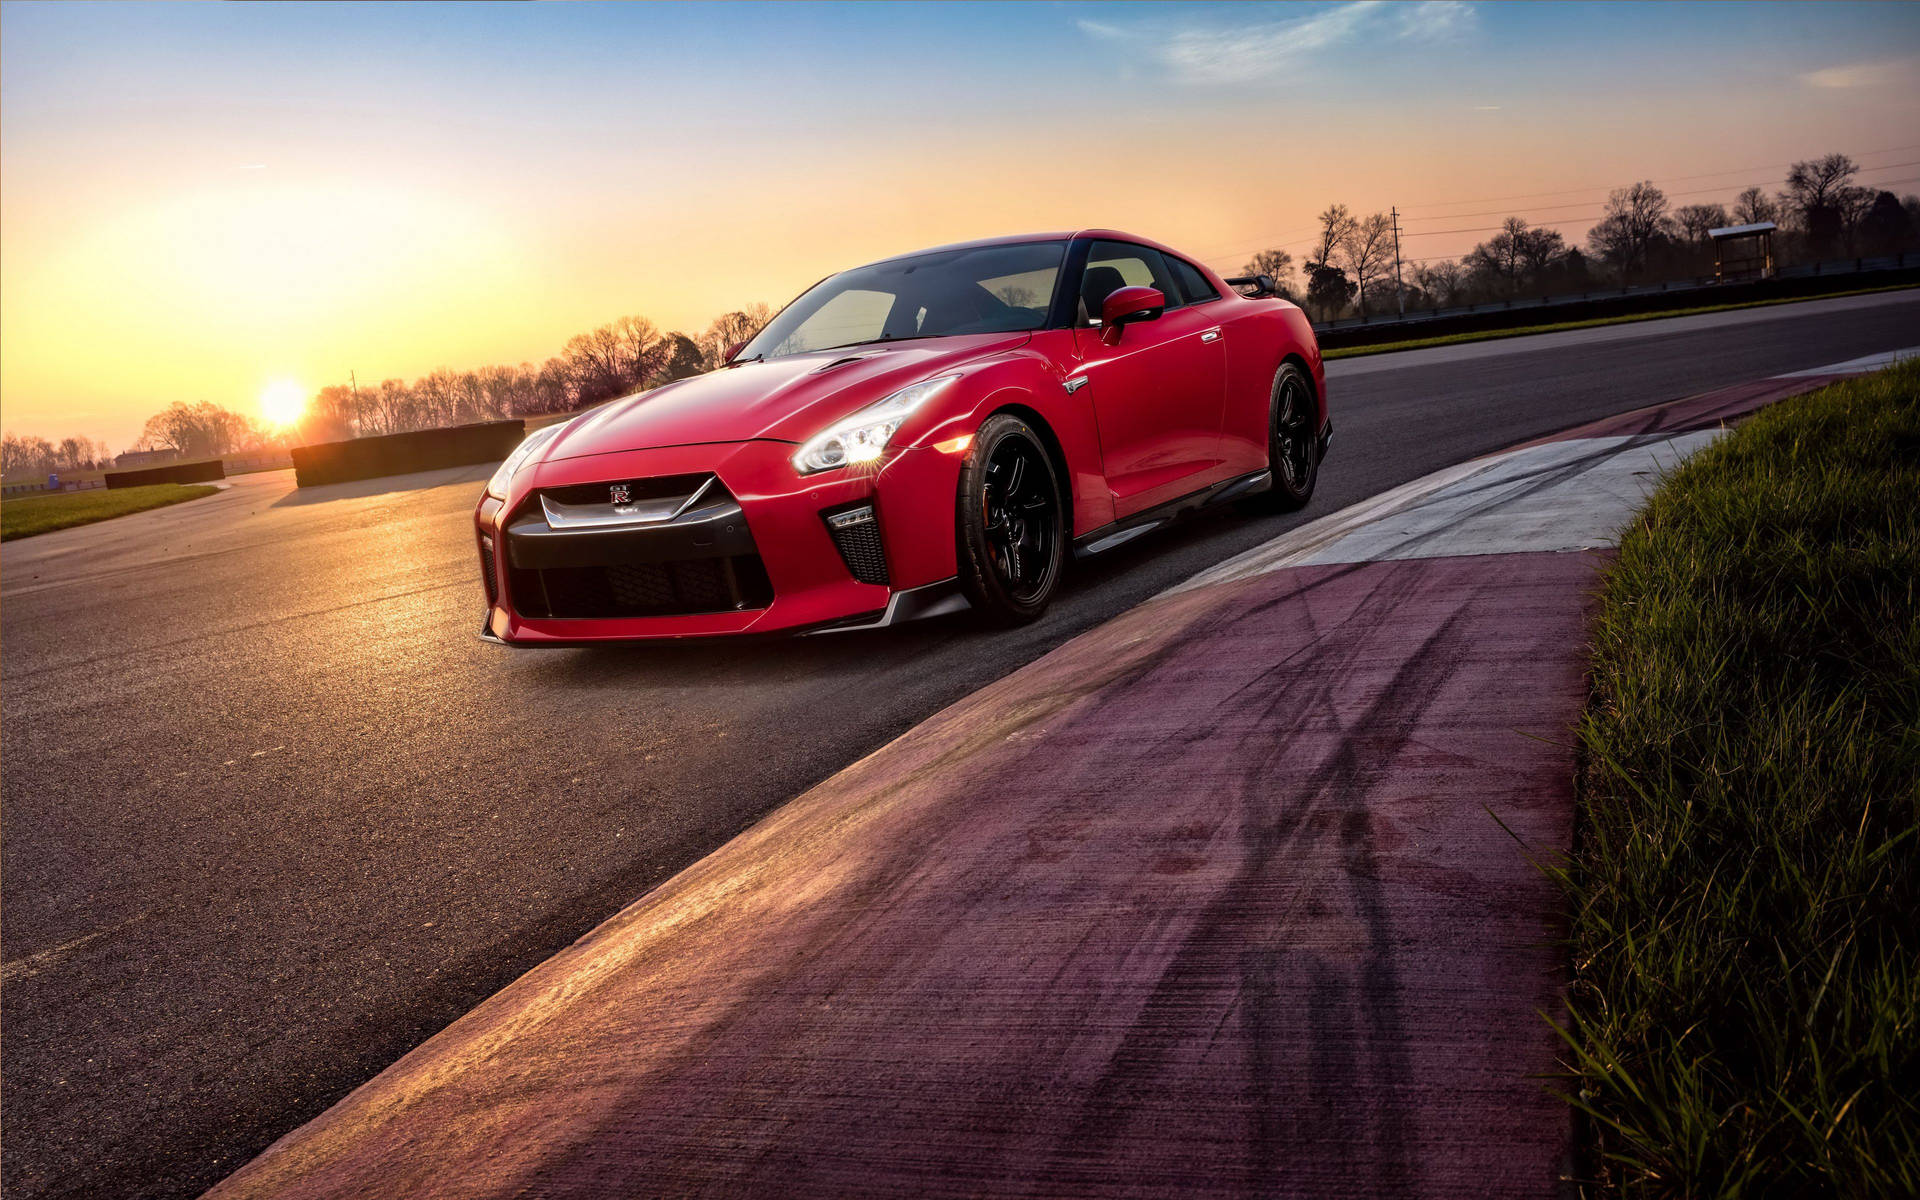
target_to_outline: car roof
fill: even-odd
[[[1087,228],[1076,230],[1003,235],[924,248],[885,257],[862,265],[870,266],[933,254],[1003,245],[1066,240],[1079,237],[1097,237],[1132,242],[1187,259],[1191,256],[1148,238],[1116,230],[1103,228]]]

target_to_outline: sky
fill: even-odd
[[[778,305],[831,271],[925,246],[1011,232],[1110,226],[1162,240],[1230,272],[1270,245],[1302,250],[1326,204],[1402,211],[1407,258],[1461,255],[1510,212],[1583,236],[1610,187],[1651,178],[1681,203],[1725,200],[1754,182],[1774,189],[1791,161],[1840,150],[1869,167],[1860,181],[1920,191],[1920,4],[1086,4],[52,5],[0,3],[0,424],[14,432],[132,444],[148,415],[174,401],[210,400],[254,416],[266,388],[415,377],[436,368],[544,361],[572,335],[627,313],[695,333],[718,313],[758,300]]]

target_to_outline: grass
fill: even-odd
[[[1573,860],[1559,871],[1573,898],[1574,987],[1567,1043],[1577,1106],[1585,1115],[1594,1192],[1622,1196],[1912,1196],[1920,1192],[1920,597],[1920,361],[1773,406],[1675,470],[1626,534],[1604,590],[1594,646],[1592,698],[1580,732],[1582,824]]]
[[[1884,287],[1859,289],[1816,295],[1701,306],[1512,328],[1470,332],[1361,346],[1328,349],[1323,352],[1323,358],[1328,360],[1382,353],[1572,330],[1733,310],[1789,304],[1909,289],[1912,283]]]
[[[104,489],[13,498],[0,502],[0,542],[35,535],[195,499],[213,493],[220,489],[206,485],[161,484],[123,489]]]

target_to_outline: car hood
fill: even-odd
[[[831,423],[905,386],[971,361],[1021,346],[1032,335],[999,333],[866,345],[790,356],[724,368],[610,402],[573,420],[539,456],[548,461],[605,453],[679,445],[768,439],[799,443],[809,439]]]

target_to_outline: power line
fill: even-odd
[[[1451,207],[1455,205],[1494,202],[1505,199],[1519,199],[1610,191],[1618,185],[1593,185],[1588,187],[1554,191],[1414,204],[1409,208]],[[1280,239],[1270,238],[1250,249],[1220,253],[1201,259],[1206,262],[1223,261],[1268,248],[1294,249],[1318,239],[1308,236],[1314,230],[1306,230]],[[1776,169],[1793,165],[1776,163],[1684,176],[1669,176],[1648,182],[1672,182],[1744,173],[1748,171]],[[1445,220],[1484,215],[1525,215],[1500,210],[1481,213],[1458,213],[1436,214],[1425,217],[1404,217],[1409,221]],[[1693,195],[1724,190],[1734,185],[1717,185],[1673,192],[1669,195]],[[1863,152],[1860,157],[1920,149],[1920,143]],[[1535,211],[1580,207],[1596,200],[1557,205],[1528,206]],[[1911,162],[1860,167],[1862,173],[1915,165]],[[1785,180],[1773,180],[1764,186],[1778,186]],[[1910,181],[1881,181],[1882,186]]]
[[[1408,217],[1408,221],[1429,221],[1493,215],[1520,215],[1504,209],[1467,213],[1444,214],[1427,217]],[[1725,184],[1691,189],[1666,191],[1669,196],[1696,195],[1727,190],[1734,185]],[[1861,168],[1861,173],[1920,165],[1920,160],[1906,162],[1883,164],[1876,167]],[[1583,201],[1560,205],[1527,206],[1528,211],[1540,211],[1585,206],[1593,201]],[[1761,185],[1748,186],[1778,186],[1785,183],[1786,179],[1775,179]]]
[[[1553,191],[1412,204],[1409,208],[1452,207],[1458,205],[1579,193],[1610,190],[1617,185],[1593,185]],[[1776,170],[1793,164],[1772,163],[1682,176],[1667,176],[1655,182],[1675,182],[1755,171]],[[1860,157],[1920,149],[1920,144],[1864,152]],[[1863,166],[1862,170],[1882,169]]]
[[[1275,248],[1291,250],[1317,242],[1317,237],[1282,244],[1276,247],[1270,243],[1239,251],[1212,256],[1201,260],[1209,263],[1224,262],[1265,249]],[[1408,238],[1452,234],[1498,231],[1503,225],[1405,232],[1401,235]],[[1606,216],[1603,212],[1552,220],[1529,222],[1535,227],[1553,227],[1601,220]],[[1436,217],[1403,219],[1410,220],[1432,220],[1459,219],[1485,215],[1524,216],[1524,212],[1515,213],[1509,210],[1493,210],[1483,213],[1446,214]],[[1723,191],[1730,185],[1717,186],[1668,192],[1669,196],[1684,196]],[[1871,181],[1879,190],[1920,181],[1920,176],[1899,179]],[[1886,170],[1920,165],[1920,159],[1910,162],[1883,164],[1862,171]],[[1593,201],[1585,203],[1543,207],[1559,208],[1589,206]],[[1777,186],[1784,183],[1783,179],[1769,180],[1764,186]]]

